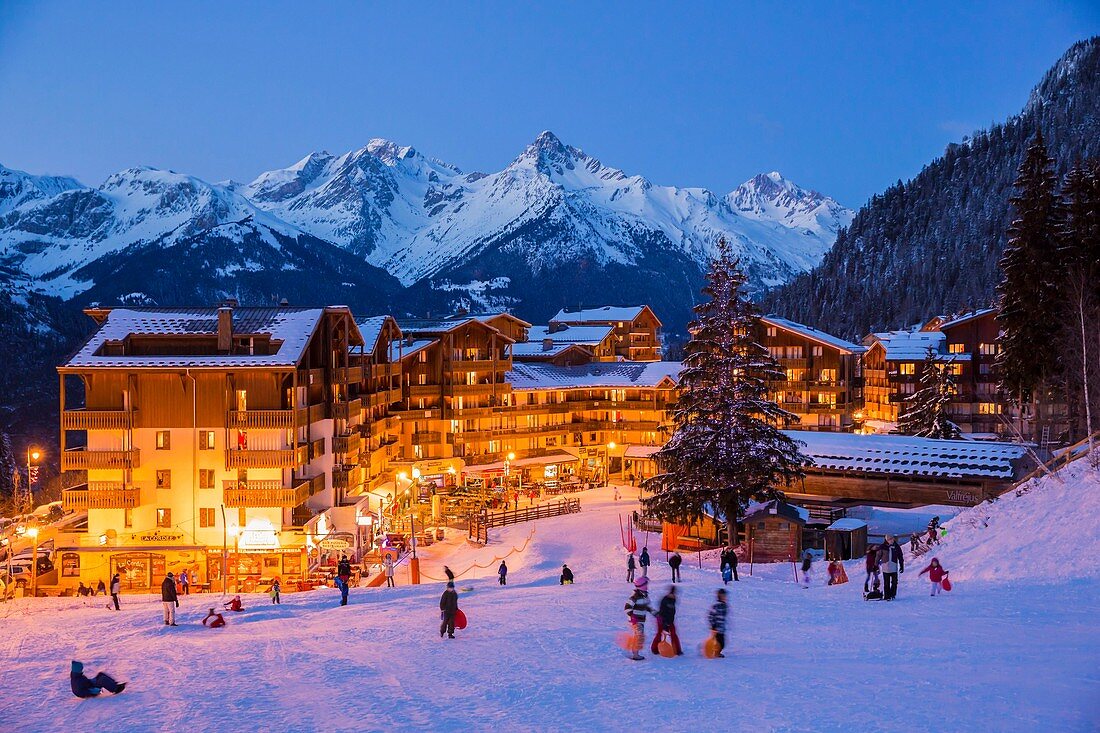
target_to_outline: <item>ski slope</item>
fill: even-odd
[[[289,594],[275,607],[264,595],[245,596],[246,612],[230,616],[227,628],[209,631],[198,622],[217,597],[184,596],[175,629],[162,626],[158,597],[124,595],[121,613],[75,599],[26,600],[0,605],[0,666],[3,670],[0,721],[18,721],[13,731],[226,731],[587,730],[694,730],[861,731],[937,730],[972,731],[1092,731],[1100,717],[1099,633],[1100,585],[1094,579],[1043,586],[1026,579],[958,581],[954,592],[932,599],[913,562],[902,577],[898,602],[863,602],[858,561],[849,565],[850,584],[827,588],[820,563],[813,588],[803,589],[791,581],[791,565],[741,567],[743,581],[732,584],[728,659],[706,661],[697,651],[706,634],[705,614],[719,581],[713,563],[699,570],[694,557],[685,559],[678,624],[687,656],[631,662],[612,642],[626,624],[622,609],[628,594],[617,516],[637,506],[599,490],[582,494],[582,513],[494,531],[488,548],[470,549],[455,538],[423,550],[423,572],[441,578],[443,562],[460,571],[474,563],[489,566],[459,578],[460,604],[471,624],[452,641],[438,638],[438,600],[443,584],[352,590],[350,606],[340,607],[336,590]],[[83,660],[90,675],[103,668],[130,684],[122,696],[80,701],[70,694],[66,676],[70,659]],[[653,602],[665,591],[669,574],[657,537],[651,536]],[[496,557],[513,549],[508,587],[496,585]],[[557,577],[562,561],[575,570],[577,585],[558,586]]]

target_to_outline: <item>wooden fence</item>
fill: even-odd
[[[487,533],[489,529],[530,521],[580,512],[580,498],[569,498],[550,503],[541,504],[522,509],[507,510],[491,513],[484,513],[469,520],[469,540],[485,544],[488,540]]]

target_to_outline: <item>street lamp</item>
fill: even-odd
[[[33,509],[33,489],[32,466],[32,461],[36,464],[39,460],[41,456],[41,452],[37,447],[29,446],[27,450],[27,509]],[[38,468],[35,464],[34,468]]]
[[[32,563],[32,585],[31,596],[36,598],[37,580],[38,554],[38,539],[39,531],[37,527],[32,527],[27,530],[26,534],[32,538],[33,542]]]
[[[616,447],[616,443],[614,441],[610,441],[607,446],[608,451],[607,454],[607,482],[611,484],[610,467],[612,458],[611,453]]]

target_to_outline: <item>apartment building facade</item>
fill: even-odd
[[[570,311],[562,309],[549,322],[549,329],[551,333],[566,327],[609,327],[613,329],[613,348],[615,356],[628,361],[659,361],[661,357],[660,331],[662,324],[653,311],[647,306],[607,306]]]

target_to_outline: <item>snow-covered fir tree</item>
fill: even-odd
[[[736,538],[735,525],[750,501],[779,497],[783,486],[802,476],[806,460],[797,443],[778,429],[797,419],[768,396],[766,381],[784,378],[780,368],[757,337],[763,331],[757,312],[745,293],[747,279],[724,239],[706,277],[705,301],[694,308],[697,318],[689,327],[692,336],[686,347],[680,379],[680,395],[672,412],[674,431],[668,443],[654,455],[660,471],[643,485],[653,494],[644,500],[645,511],[666,520],[689,523],[700,518],[707,509],[716,510],[725,518],[731,545]]]
[[[939,362],[935,351],[929,347],[922,365],[919,383],[921,387],[913,396],[910,408],[899,417],[898,428],[901,433],[920,437],[944,439],[956,439],[960,437],[960,430],[956,424],[950,420],[949,410],[956,391],[954,376],[951,370],[951,365]]]

